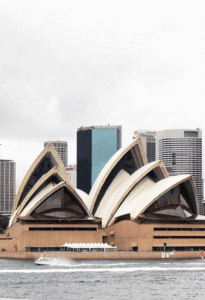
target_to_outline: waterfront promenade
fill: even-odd
[[[60,251],[56,252],[52,251],[50,252],[0,252],[0,258],[22,259],[29,260],[35,259],[39,257],[44,254],[48,256],[48,257],[65,259],[80,260],[154,260],[163,259],[161,260],[168,259],[201,259],[203,252],[199,251],[178,251],[156,252],[136,252],[130,251],[108,252],[68,252]]]

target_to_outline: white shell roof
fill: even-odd
[[[90,216],[90,213],[87,207],[80,197],[79,196],[76,191],[72,189],[70,185],[66,182],[60,182],[60,183],[56,185],[50,186],[47,188],[42,190],[42,194],[39,193],[36,197],[34,197],[30,203],[29,203],[24,212],[21,213],[23,214],[20,214],[21,217],[30,215],[34,209],[38,207],[43,201],[55,192],[59,190],[60,188],[65,187],[71,192],[73,196],[75,196],[77,200],[82,206],[87,213],[88,216]]]
[[[22,182],[18,191],[13,207],[12,213],[14,213],[19,205],[19,201],[21,197],[21,196],[25,189],[32,175],[36,169],[43,159],[44,157],[48,157],[48,155],[53,163],[53,167],[58,166],[61,171],[64,175],[68,177],[63,164],[57,152],[53,146],[52,144],[48,144],[39,155],[33,163],[29,169]],[[69,177],[67,181],[69,182]],[[70,185],[72,185],[71,182]]]
[[[93,186],[89,195],[88,204],[87,202],[88,207],[92,213],[95,202],[104,183],[107,178],[113,169],[116,165],[123,157],[128,151],[132,150],[133,156],[136,161],[140,152],[140,159],[142,159],[142,165],[140,166],[147,164],[147,159],[144,152],[144,148],[142,142],[140,138],[137,138],[130,144],[124,148],[122,148],[115,153],[107,163],[101,171],[96,180]],[[139,152],[138,154],[138,150],[139,148]]]
[[[12,214],[9,222],[9,226],[10,226],[15,222],[17,217],[22,211],[27,204],[30,199],[34,193],[38,190],[49,177],[55,176],[55,175],[60,178],[58,179],[62,181],[60,182],[66,181],[73,189],[73,187],[70,183],[67,174],[66,174],[59,169],[60,168],[56,166],[54,167],[40,178],[28,193],[22,202]],[[54,181],[53,184],[54,185],[55,185]],[[39,191],[38,195],[40,193]]]
[[[150,163],[142,167],[136,171],[130,176],[126,171],[127,175],[127,176],[122,177],[122,172],[120,178],[115,178],[102,199],[97,210],[95,214],[95,216],[102,218],[102,226],[105,227],[109,224],[108,223],[122,202],[125,198],[139,181],[151,171],[157,168],[158,166],[162,171],[162,175],[164,179],[168,176],[167,172],[163,173],[164,164],[160,161],[156,161],[151,163]],[[121,177],[121,181],[119,180]],[[138,188],[139,190],[139,185]]]
[[[86,205],[87,206],[88,199],[89,195],[85,192],[79,189],[76,189],[76,191]]]
[[[141,214],[153,203],[161,196],[171,189],[180,184],[186,181],[190,181],[191,182],[194,193],[196,193],[193,182],[193,178],[189,175],[179,175],[177,176],[169,177],[162,180],[154,184],[151,184],[147,186],[143,182],[142,186],[142,190],[139,192],[137,188],[136,188],[135,192],[133,189],[133,196],[131,200],[131,202],[129,198],[124,201],[120,208],[113,217],[109,225],[111,225],[114,223],[115,219],[121,215],[130,214],[131,219],[135,219]]]
[[[139,137],[126,147],[119,150],[108,162],[102,170],[97,178],[89,195],[82,191],[74,188],[70,182],[63,165],[57,153],[52,145],[48,145],[37,158],[29,170],[24,179],[18,192],[9,225],[10,226],[15,222],[18,216],[24,217],[30,215],[34,209],[38,206],[53,193],[62,187],[66,187],[70,192],[84,208],[90,217],[95,205],[95,217],[102,218],[102,227],[112,225],[118,217],[125,215],[130,215],[130,218],[134,220],[148,208],[153,203],[169,190],[182,183],[188,181],[190,185],[183,185],[192,189],[191,195],[194,209],[198,211],[197,194],[193,179],[190,175],[180,175],[171,177],[170,178],[164,165],[161,161],[156,161],[148,164],[146,159],[142,142]],[[42,160],[47,154],[55,166],[45,174],[29,189],[26,195],[19,205],[19,200],[33,173]],[[121,163],[119,164],[120,168],[113,169],[130,150],[138,169],[131,175],[121,167]],[[40,191],[41,187],[46,181],[54,175],[58,176],[60,182],[57,184],[54,182],[49,183]],[[103,190],[105,181],[113,170],[115,171],[111,174],[117,174],[113,180],[109,179],[109,185],[106,191]],[[159,176],[159,181],[155,182],[154,176],[147,176],[151,171],[155,171],[155,175]],[[98,198],[102,189],[104,195]]]
[[[96,217],[102,218],[102,227],[105,227],[107,223],[108,218],[109,219],[114,207],[116,207],[119,198],[118,195],[126,181],[129,180],[130,176],[126,171],[122,170],[121,170],[114,179],[112,183],[109,187],[100,203],[98,208],[95,214]]]
[[[44,200],[51,192],[51,191],[58,185],[52,182],[51,182],[42,189],[32,200],[23,210],[20,214],[20,217],[24,217],[28,215]]]
[[[116,218],[125,215],[130,215],[133,208],[137,200],[137,197],[139,197],[139,195],[144,193],[147,189],[149,189],[155,185],[157,184],[152,180],[146,176],[139,182],[126,198],[122,204],[111,217],[107,226],[113,224]]]

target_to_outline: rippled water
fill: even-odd
[[[110,299],[114,300],[137,299],[205,299],[205,260],[169,260],[147,261],[79,261],[58,260],[55,264],[47,266],[36,266],[33,261],[14,260],[0,259],[0,299],[4,298],[13,299],[56,299],[66,300],[81,299]]]

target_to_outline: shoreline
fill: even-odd
[[[202,259],[201,255],[202,251],[181,251],[151,252],[136,252],[130,251],[108,252],[62,252],[64,251],[58,252],[53,251],[51,252],[0,252],[0,258],[9,259],[19,259],[30,260],[38,258],[44,254],[49,257],[54,258],[64,259],[81,260],[154,260],[163,259],[161,260],[170,259]]]

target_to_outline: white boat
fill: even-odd
[[[44,253],[43,255],[39,257],[39,258],[34,261],[36,265],[47,265],[55,263],[57,260],[56,258],[52,258],[46,257],[46,256]]]

